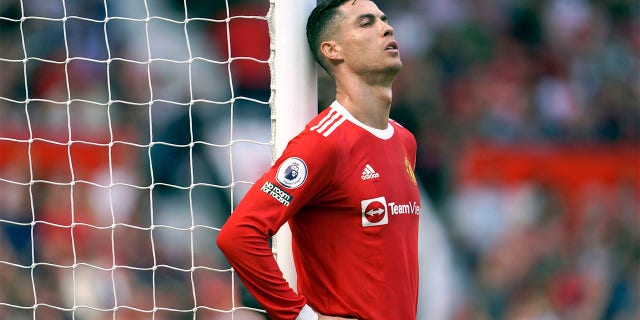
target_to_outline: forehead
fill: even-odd
[[[340,8],[341,13],[344,15],[346,21],[349,22],[359,18],[361,15],[368,14],[372,14],[378,17],[384,15],[384,14],[373,1],[365,0],[357,0],[355,1],[348,1],[343,4]]]

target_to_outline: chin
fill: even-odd
[[[401,60],[399,59],[398,58],[397,67],[399,71],[401,69],[403,65],[403,64]]]
[[[388,68],[390,72],[394,72],[397,73],[402,69],[403,63],[398,58],[397,62],[389,66],[389,68]]]

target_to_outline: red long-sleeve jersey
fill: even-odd
[[[283,154],[246,194],[220,232],[217,242],[247,288],[265,308],[272,319],[296,319],[305,303],[321,314],[370,320],[412,320],[416,318],[418,287],[418,226],[420,210],[420,200],[414,173],[416,143],[412,133],[390,119],[388,129],[380,130],[365,126],[357,120],[339,103],[335,103],[310,121],[302,132],[290,141]],[[297,273],[298,293],[291,290],[283,278],[268,244],[268,240],[288,220],[293,240],[293,254]]]

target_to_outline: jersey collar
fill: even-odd
[[[371,127],[363,123],[358,120],[351,114],[349,112],[345,107],[336,100],[329,106],[333,109],[345,117],[347,120],[369,132],[375,136],[381,139],[386,140],[390,139],[394,133],[394,129],[393,124],[389,123],[386,129],[379,129]]]

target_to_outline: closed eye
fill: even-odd
[[[375,18],[372,14],[366,14],[359,17],[360,26],[364,27],[372,25]]]
[[[367,14],[363,14],[359,16],[357,22],[358,20],[360,27],[365,27],[372,26],[375,22],[377,18],[374,14],[368,13]],[[388,24],[388,19],[386,15],[383,15],[379,17],[380,21],[381,21]]]

